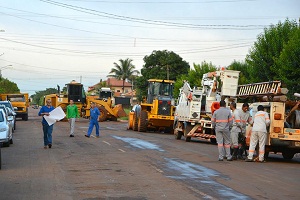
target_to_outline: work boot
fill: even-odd
[[[233,160],[237,160],[238,148],[234,148],[233,151],[232,158]]]
[[[243,148],[239,148],[238,151],[237,159],[244,160],[243,153],[244,149],[243,151]]]

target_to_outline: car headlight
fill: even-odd
[[[5,128],[0,128],[0,132],[3,132],[8,130]]]

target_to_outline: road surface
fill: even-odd
[[[14,143],[9,147],[2,148],[2,169],[0,173],[0,199],[22,199],[26,200],[39,199],[46,199],[64,200],[73,199],[100,200],[104,199],[119,200],[131,200],[164,199],[179,200],[186,199],[190,200],[197,199],[299,199],[300,191],[300,156],[296,155],[294,159],[287,161],[279,155],[271,154],[267,163],[247,163],[243,161],[218,161],[217,146],[205,141],[193,141],[188,143],[183,140],[175,140],[173,135],[162,133],[142,133],[126,130],[127,122],[100,122],[101,130],[100,138],[93,137],[89,138],[84,137],[88,127],[88,120],[82,119],[76,122],[76,131],[74,139],[69,137],[68,122],[58,122],[54,125],[53,140],[53,145],[51,149],[43,149],[43,137],[41,125],[41,118],[37,116],[38,110],[30,108],[29,121],[17,120],[17,128],[14,134]]]

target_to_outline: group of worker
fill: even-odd
[[[257,112],[252,120],[252,118],[249,111],[249,107],[248,103],[244,103],[241,110],[236,108],[236,103],[232,102],[230,105],[230,109],[226,108],[226,102],[223,100],[220,101],[220,109],[216,110],[213,114],[212,119],[212,126],[215,131],[218,148],[219,156],[218,160],[222,162],[225,157],[229,161],[240,159],[244,160],[243,154],[245,153],[247,157],[244,161],[251,162],[255,160],[253,158],[257,144],[259,142],[259,151],[258,162],[265,162],[264,158],[266,138],[267,138],[267,127],[270,123],[270,121],[268,113],[264,111],[264,107],[260,104],[257,108]],[[246,148],[246,131],[247,123],[252,126],[250,141],[249,152],[247,156]]]
[[[99,125],[98,121],[100,120],[100,112],[95,103],[91,101],[90,116],[89,127],[86,135],[84,136],[89,138],[93,130],[94,125],[96,129],[96,137],[99,137],[100,132],[99,131]],[[68,105],[66,109],[66,118],[68,119],[70,126],[70,137],[74,137],[75,124],[76,118],[79,118],[79,115],[78,108],[74,102],[73,100],[70,100]],[[45,149],[53,147],[52,146],[52,138],[53,124],[49,125],[45,118],[43,117],[42,122],[44,137],[44,147]],[[41,108],[38,114],[40,116],[45,116],[49,116],[51,111],[55,109],[51,104],[51,99],[47,99],[46,101],[46,105]]]

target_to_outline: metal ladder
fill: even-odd
[[[237,97],[249,96],[260,95],[276,95],[280,93],[280,89],[281,83],[280,81],[270,81],[271,82],[252,83],[254,84],[239,85],[238,88]]]

